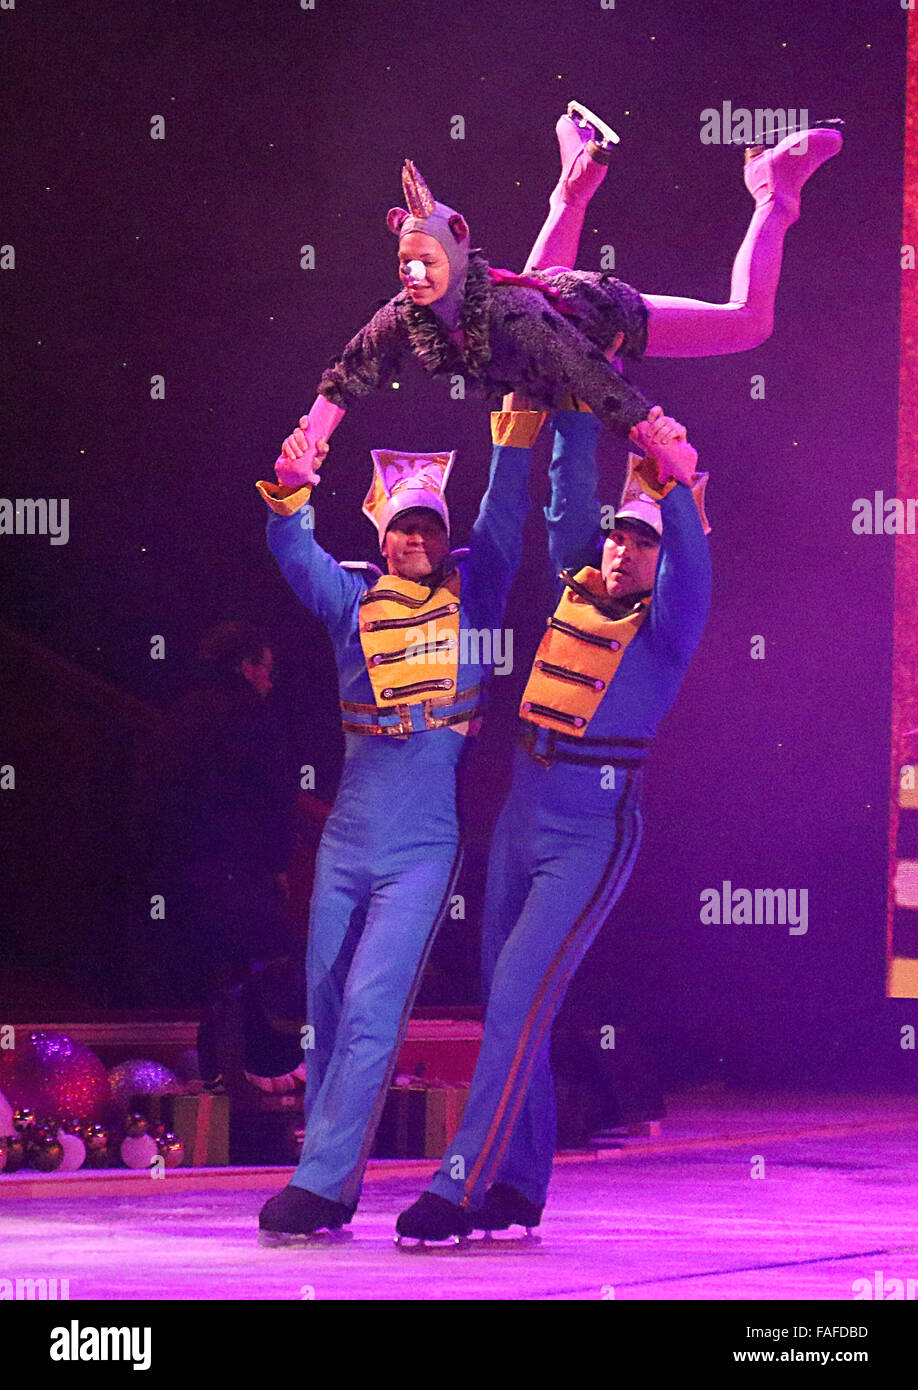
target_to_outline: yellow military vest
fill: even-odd
[[[380,705],[417,703],[435,693],[455,696],[459,662],[460,592],[460,573],[454,569],[434,591],[413,581],[390,575],[383,576],[361,597],[359,623],[361,644],[376,703]]]
[[[520,717],[539,726],[582,738],[618,668],[622,656],[646,617],[651,597],[638,600],[633,611],[618,619],[606,615],[591,599],[607,600],[607,594],[599,570],[586,566],[575,575],[563,574],[568,581],[554,614],[547,621],[547,631],[542,637],[519,708]]]

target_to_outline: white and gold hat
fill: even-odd
[[[616,521],[632,519],[640,521],[652,528],[658,536],[662,536],[663,526],[659,497],[660,493],[655,496],[648,490],[646,457],[628,453],[628,469],[620,503],[615,514]],[[704,500],[709,473],[697,473],[692,485],[692,492],[705,535],[710,534],[711,528],[705,512]]]
[[[426,508],[440,516],[448,532],[450,528],[449,514],[443,493],[455,458],[455,452],[423,453],[379,449],[371,451],[373,462],[373,478],[361,510],[375,525],[382,547],[387,528],[400,513],[416,508]]]

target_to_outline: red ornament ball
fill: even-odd
[[[68,1115],[78,1115],[88,1120],[103,1119],[110,1102],[110,1087],[105,1066],[89,1048],[60,1033],[34,1032],[23,1034],[17,1030],[14,1048],[0,1052],[0,1088],[14,1108],[30,1108],[40,1121]]]

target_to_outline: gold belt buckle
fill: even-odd
[[[399,716],[399,723],[397,727],[398,736],[409,735],[413,733],[413,728],[411,720],[411,707],[407,704],[398,704],[397,708]]]
[[[548,730],[548,739],[545,753],[539,753],[533,752],[533,756],[538,763],[545,768],[549,768],[554,765],[555,757],[555,730]]]
[[[529,756],[538,764],[546,768],[552,767],[554,760],[554,753],[555,739],[553,730],[548,730],[548,740],[545,754],[536,751],[536,742],[538,734],[538,726],[530,723],[524,734],[524,747]]]

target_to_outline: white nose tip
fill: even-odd
[[[406,280],[411,284],[423,282],[426,277],[426,268],[422,262],[418,260],[410,260],[403,268],[403,274]]]

